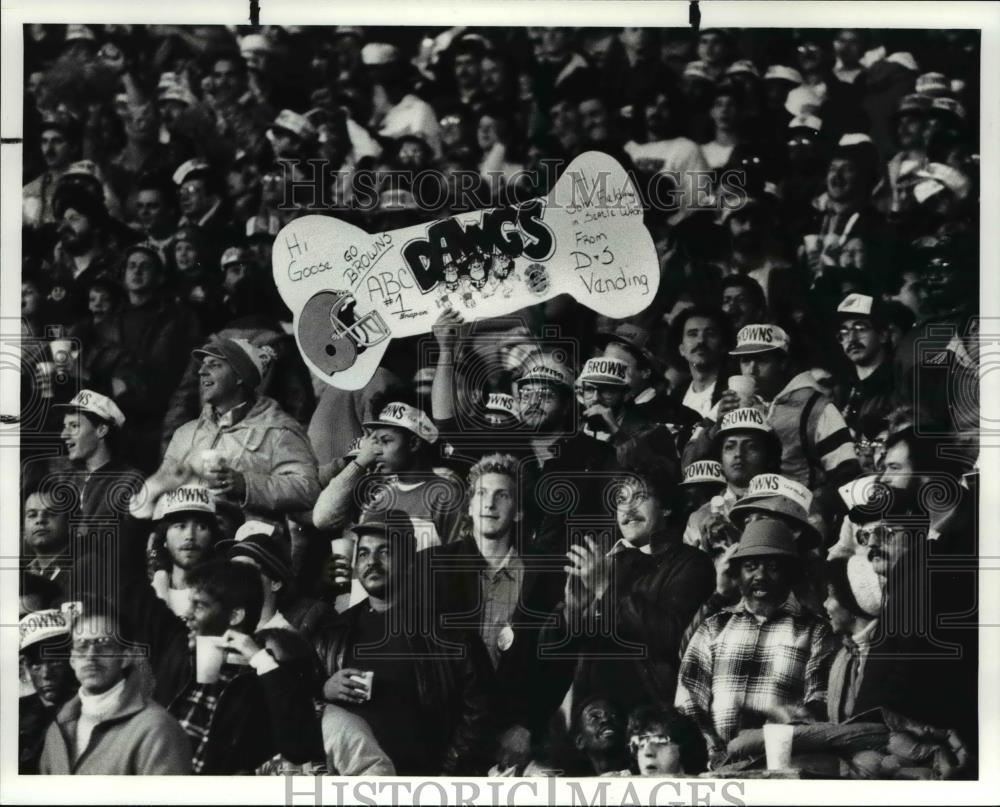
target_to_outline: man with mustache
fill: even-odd
[[[691,307],[678,314],[671,326],[673,330],[674,340],[681,357],[687,364],[691,378],[690,382],[682,392],[678,389],[681,404],[705,417],[724,391],[727,373],[725,365],[726,355],[732,341],[732,334],[728,320],[720,310],[701,307]]]
[[[422,616],[424,607],[416,595],[427,584],[415,575],[417,540],[408,516],[400,511],[388,510],[365,514],[361,522],[349,528],[357,535],[356,574],[367,596],[320,629],[315,645],[329,676],[322,690],[329,710],[348,712],[351,717],[363,719],[399,775],[449,775],[479,773],[489,767],[488,753],[492,750],[495,701],[495,686],[490,663],[479,635],[459,630],[433,630]],[[341,736],[329,755],[342,774],[349,771],[351,737]],[[338,728],[336,721],[323,719]]]
[[[22,190],[23,204],[23,219],[26,226],[35,228],[54,222],[53,198],[57,183],[63,172],[79,154],[82,132],[81,122],[68,112],[61,110],[45,115],[39,128],[40,149],[45,167],[43,173],[27,184]]]
[[[745,728],[759,727],[768,722],[818,721],[826,716],[826,690],[829,665],[834,649],[831,632],[825,621],[802,607],[791,591],[802,566],[792,532],[778,521],[760,520],[749,523],[730,561],[739,580],[741,602],[708,617],[696,631],[682,658],[675,706],[696,720],[707,742],[711,762],[716,764],[725,757],[727,743]]]
[[[680,641],[690,621],[715,588],[715,572],[708,554],[682,543],[676,496],[676,469],[660,457],[636,450],[623,458],[624,468],[616,481],[614,498],[619,539],[607,552],[589,534],[569,547],[564,606],[556,611],[559,620],[545,636],[583,654],[574,677],[573,698],[583,698],[596,691],[613,692],[624,711],[648,703],[671,704],[676,684]]]
[[[840,325],[837,335],[844,354],[853,367],[846,397],[840,404],[845,421],[855,437],[856,444],[864,438],[871,440],[887,427],[887,417],[893,406],[893,376],[890,358],[892,347],[886,320],[883,315],[880,302],[870,296],[855,293],[847,296],[837,308]]]
[[[216,516],[215,500],[210,489],[200,485],[185,485],[162,495],[158,500],[154,519],[156,524],[150,547],[151,553],[159,553],[165,550],[169,568],[156,570],[153,575],[152,586],[158,597],[166,603],[174,614],[182,618],[190,610],[191,592],[187,582],[188,572],[209,558],[215,545],[221,536]]]

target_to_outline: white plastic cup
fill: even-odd
[[[74,345],[73,341],[69,339],[55,339],[50,342],[50,348],[54,361],[58,364],[66,364],[71,360]]]
[[[331,551],[333,555],[337,555],[345,557],[353,569],[356,540],[356,536],[350,533],[331,541]],[[336,578],[334,582],[340,585],[346,585],[350,583],[350,578]]]
[[[739,397],[741,407],[752,406],[756,390],[756,379],[752,376],[736,374],[729,377],[728,382],[728,389],[736,393]]]
[[[791,762],[794,727],[790,725],[778,724],[765,724],[763,728],[767,766],[768,770],[787,770],[791,768]]]
[[[807,234],[803,236],[803,243],[805,247],[807,255],[817,253],[821,251],[824,238],[819,234]]]
[[[372,694],[372,690],[374,671],[366,671],[359,675],[351,676],[351,680],[355,681],[365,687],[365,691],[363,694],[365,700],[370,702]]]
[[[207,477],[214,471],[218,471],[225,467],[226,459],[223,453],[218,449],[210,449],[203,449],[199,455],[199,460],[201,475]]]
[[[196,681],[200,684],[212,684],[218,682],[225,657],[225,650],[220,638],[216,636],[196,636]]]

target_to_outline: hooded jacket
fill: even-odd
[[[48,730],[40,764],[41,774],[158,775],[183,775],[191,773],[191,751],[187,736],[177,720],[158,704],[148,699],[142,692],[138,675],[132,670],[126,677],[122,697],[114,710],[108,714],[94,727],[88,744],[79,758],[75,758],[75,735],[81,712],[81,702],[78,694],[62,707]]]
[[[206,404],[199,418],[186,423],[175,431],[166,452],[164,461],[184,462],[192,453],[211,448],[221,449],[235,470],[243,474],[246,482],[246,497],[239,504],[249,511],[276,514],[311,509],[320,493],[316,460],[303,427],[283,411],[273,399],[262,396],[255,400],[244,417],[232,425],[219,426],[210,405]]]

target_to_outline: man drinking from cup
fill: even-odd
[[[795,374],[790,357],[790,341],[786,332],[777,325],[763,323],[744,326],[737,335],[737,345],[729,354],[738,358],[742,375],[753,377],[755,384],[755,393],[767,407],[767,420],[782,444],[781,473],[814,490],[820,486],[827,486],[835,498],[835,486],[859,476],[860,468],[851,434],[840,412],[808,371]],[[714,440],[725,414],[744,405],[740,392],[731,389],[726,391],[685,448],[684,462],[710,458]]]
[[[792,532],[779,522],[761,519],[748,525],[731,559],[742,596],[740,602],[708,617],[698,628],[683,655],[675,703],[679,709],[696,720],[707,742],[711,761],[717,765],[725,756],[727,743],[744,728],[759,727],[766,722],[790,723],[823,719],[826,713],[826,689],[829,665],[834,648],[827,622],[802,607],[791,591],[802,566]]]

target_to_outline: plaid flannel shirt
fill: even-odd
[[[826,622],[803,608],[791,593],[788,598],[770,618],[761,623],[740,603],[710,616],[699,627],[686,650],[681,665],[675,704],[698,723],[711,751],[724,751],[727,743],[744,727],[762,725],[766,711],[775,707],[815,702],[825,703],[829,665],[836,647]]]
[[[201,772],[205,763],[206,747],[213,715],[221,692],[242,670],[229,663],[223,665],[218,683],[210,684],[192,684],[183,698],[178,699],[172,712],[190,739],[192,750],[192,772],[196,774]]]

